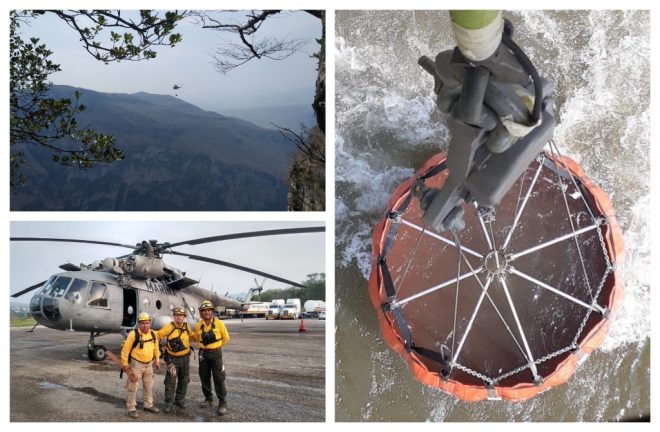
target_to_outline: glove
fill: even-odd
[[[128,376],[131,381],[136,382],[138,381],[138,378],[136,374],[131,370],[129,366],[123,366],[122,369]]]

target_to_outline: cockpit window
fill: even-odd
[[[92,284],[89,295],[89,299],[88,306],[108,307],[108,297],[107,288],[105,284],[97,281],[93,281]]]
[[[50,289],[47,294],[48,295],[54,297],[62,297],[72,278],[68,277],[58,277],[52,285]]]
[[[71,285],[64,298],[74,303],[79,303],[83,295],[83,291],[87,286],[87,281],[81,280],[76,278]]]
[[[56,277],[57,276],[51,276],[41,289],[37,294],[45,294],[50,288]]]

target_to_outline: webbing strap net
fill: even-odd
[[[518,329],[526,350],[526,363],[520,367],[505,371],[496,376],[488,376],[461,364],[444,351],[426,346],[415,345],[414,336],[404,316],[402,308],[407,300],[398,304],[397,292],[387,260],[401,226],[414,227],[413,223],[403,218],[414,198],[420,198],[426,187],[423,181],[442,173],[447,168],[444,160],[411,179],[408,189],[404,191],[387,212],[387,223],[385,224],[378,261],[384,291],[387,300],[381,299],[382,312],[391,316],[407,353],[413,352],[440,365],[440,377],[446,381],[452,370],[457,370],[480,379],[485,387],[492,389],[493,385],[525,370],[531,370],[538,386],[544,381],[537,375],[536,366],[567,353],[575,352],[580,338],[593,311],[597,311],[604,315],[608,309],[596,303],[608,277],[614,270],[603,235],[608,235],[608,241],[613,242],[615,233],[612,229],[606,229],[610,221],[600,215],[597,219],[593,214],[600,214],[596,199],[591,195],[580,178],[575,179],[567,165],[562,166],[553,158],[543,156],[538,159],[539,168],[548,168],[558,175],[560,184],[562,178],[573,184],[580,194],[588,211],[596,223],[604,226],[595,228],[600,239],[601,246],[607,265],[605,275],[594,283],[595,287],[587,287],[592,300],[591,306],[587,304],[585,315],[571,344],[545,355],[537,354],[533,357],[526,344],[524,332],[519,322]],[[565,237],[577,240],[578,231],[572,223],[573,234]],[[460,253],[464,250],[457,237],[454,245]],[[488,237],[488,245],[494,250],[495,237]],[[454,283],[458,283],[466,276],[459,274]],[[480,267],[472,273],[486,272],[484,268]],[[509,330],[516,343],[520,347],[517,337]],[[504,317],[498,312],[508,330],[509,328]],[[567,187],[561,183],[561,189],[565,194]],[[443,345],[443,340],[437,342],[443,348],[450,349]],[[425,229],[421,229],[420,237],[425,234]],[[511,307],[515,317],[515,309],[510,301]],[[488,235],[480,217],[485,234]],[[435,233],[428,233],[431,238]],[[583,254],[578,250],[581,259]]]

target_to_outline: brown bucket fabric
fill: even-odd
[[[621,278],[616,271],[616,263],[623,259],[622,233],[607,195],[591,181],[574,161],[545,154],[545,165],[539,169],[540,162],[533,163],[504,199],[491,226],[493,243],[501,244],[509,230],[521,200],[537,169],[541,173],[518,224],[510,236],[511,249],[527,250],[560,234],[571,233],[565,206],[569,207],[577,229],[585,229],[576,239],[562,241],[534,252],[512,258],[508,264],[522,274],[550,274],[551,285],[564,286],[575,302],[543,289],[517,274],[508,273],[500,280],[488,265],[485,225],[480,226],[473,210],[466,208],[466,228],[459,234],[461,245],[474,255],[462,257],[472,268],[465,265],[462,271],[457,248],[433,237],[432,229],[421,230],[421,212],[418,199],[408,196],[416,179],[438,170],[447,158],[442,152],[430,158],[413,178],[400,185],[389,200],[387,214],[376,226],[373,236],[372,269],[369,284],[369,294],[386,342],[406,360],[414,377],[421,382],[453,394],[461,400],[476,401],[494,397],[515,401],[524,400],[568,381],[583,358],[601,345],[623,295]],[[482,268],[481,273],[493,278],[487,299],[475,308],[475,298],[484,296],[481,287],[471,275],[461,279],[459,288],[439,288],[419,297],[415,297],[428,286],[475,268]],[[396,300],[409,299],[399,310],[408,328],[402,331],[392,311],[383,306],[389,302],[380,258],[384,258],[396,291]],[[487,385],[483,377],[497,377],[526,365],[522,339],[529,343],[541,381],[536,382],[529,367]],[[565,179],[566,203],[558,192],[561,186],[552,184],[557,172],[572,173],[588,203],[576,198],[578,187]],[[453,354],[457,352],[457,364],[467,364],[466,369],[452,368],[448,374],[447,363],[424,353],[428,352]],[[448,176],[445,169],[424,179],[425,186],[439,188]],[[592,304],[597,286],[602,286],[594,302],[607,309],[607,313],[587,312],[588,308],[577,303]],[[395,235],[390,235],[395,219],[387,216],[407,203]],[[589,247],[603,251],[596,231],[600,231],[612,269],[608,265],[603,253],[581,253]],[[587,215],[586,207],[607,223],[595,227]],[[575,263],[580,253],[584,256],[585,268],[578,268]],[[413,350],[406,347],[406,332],[411,331]],[[516,332],[515,320],[519,318],[523,329],[525,337]],[[451,316],[461,317],[460,324],[451,325]],[[546,341],[542,328],[553,328]],[[506,307],[509,299],[521,307]],[[527,219],[526,214],[538,215],[538,220]],[[553,347],[547,354],[540,351],[547,346]],[[565,221],[560,220],[562,205]],[[462,345],[456,342],[464,334]]]

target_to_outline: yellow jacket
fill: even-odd
[[[171,322],[166,325],[156,332],[159,340],[167,339],[167,346],[166,344],[167,351],[171,356],[178,357],[185,356],[190,352],[192,329],[188,327],[187,323],[184,321],[181,327],[176,327],[176,322]],[[185,348],[184,350],[176,352],[172,351],[169,341],[176,338],[180,338]]]
[[[225,325],[220,319],[214,317],[211,325],[207,326],[202,319],[196,325],[194,333],[192,337],[195,342],[197,342],[201,349],[214,349],[219,348],[225,345],[231,340]],[[205,332],[207,333],[212,331],[215,335],[216,341],[207,345],[203,343],[202,333]]]
[[[155,331],[151,330],[146,334],[144,334],[138,330],[139,340],[143,342],[142,347],[141,348],[139,341],[135,348],[132,348],[135,341],[135,329],[129,333],[123,345],[121,352],[121,360],[122,366],[127,366],[129,361],[129,354],[131,354],[133,358],[144,363],[147,363],[160,358],[160,353],[158,345],[158,338]],[[155,338],[152,338],[152,331],[154,334]]]

